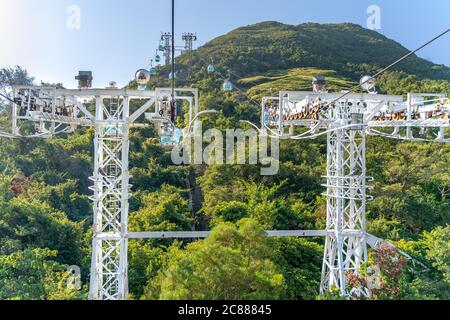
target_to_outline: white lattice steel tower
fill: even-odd
[[[111,97],[107,100],[96,97],[95,133],[94,174],[92,178],[94,185],[92,189],[94,193],[92,199],[94,203],[94,222],[93,229],[94,233],[92,257],[90,295],[90,299],[124,299],[127,295],[127,249],[128,241],[126,237],[128,224],[129,176],[128,165],[129,141],[129,97]]]
[[[324,254],[321,287],[321,294],[333,287],[340,288],[342,294],[345,294],[346,282],[346,272],[352,271],[357,272],[362,264],[367,261],[367,248],[365,231],[366,179],[365,146],[365,133],[362,128],[340,129],[328,133],[327,142],[327,168],[326,183],[327,210],[326,229],[327,233]],[[334,110],[336,122],[341,123],[347,123],[351,121],[350,109],[346,106],[340,106]]]
[[[168,65],[171,63],[172,57],[172,51],[173,49],[171,44],[173,35],[169,32],[164,32],[166,33],[162,33],[161,38],[162,45],[164,49],[165,64]]]
[[[373,236],[366,234],[366,201],[373,198],[366,192],[370,188],[366,183],[374,179],[366,177],[366,134],[377,135],[401,140],[416,141],[450,142],[450,138],[446,137],[449,126],[450,104],[443,94],[409,94],[406,102],[399,96],[393,96],[373,94],[346,94],[344,99],[341,94],[321,92],[291,92],[281,91],[279,97],[264,97],[262,104],[262,130],[280,138],[298,140],[311,139],[327,134],[327,168],[325,189],[327,202],[326,215],[325,243],[320,291],[323,294],[335,288],[344,296],[370,296],[369,288],[349,288],[347,281],[349,273],[359,274],[361,266],[367,262],[368,253],[367,248],[368,244],[375,245]],[[295,136],[293,129],[298,126],[310,128],[307,132]],[[389,128],[394,130],[390,133],[385,132]],[[382,127],[384,131],[377,131]],[[288,127],[289,133],[285,132]]]
[[[193,50],[193,42],[196,41],[197,41],[197,35],[194,33],[187,32],[182,34],[182,39],[185,43],[184,50],[185,52],[189,52]]]

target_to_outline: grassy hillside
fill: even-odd
[[[249,96],[255,99],[257,99],[266,94],[272,93],[276,95],[282,90],[299,90],[312,91],[312,76],[321,75],[327,77],[328,87],[331,91],[339,91],[350,87],[356,84],[355,82],[348,79],[337,76],[336,71],[330,70],[322,70],[318,68],[311,68],[296,68],[267,74],[264,76],[256,76],[243,78],[237,81],[239,84],[245,87],[252,86],[248,91]]]

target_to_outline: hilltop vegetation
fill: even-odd
[[[236,29],[212,40],[192,53],[186,53],[177,58],[177,80],[180,85],[196,84],[207,91],[213,88],[219,89],[224,80],[228,78],[252,98],[257,99],[264,95],[270,95],[282,90],[312,90],[311,77],[317,75],[326,75],[330,83],[330,90],[338,90],[347,89],[358,83],[361,77],[368,74],[373,74],[409,52],[405,47],[381,34],[351,23],[335,24],[325,24],[305,23],[297,26],[268,21]],[[391,69],[380,78],[378,84],[380,93],[403,94],[407,92],[441,92],[450,93],[450,67],[438,65],[413,55]],[[169,85],[168,76],[170,70],[164,66],[159,69],[159,75],[150,82],[150,86]],[[212,80],[206,69],[208,64],[215,64],[218,76]]]
[[[335,70],[339,75],[358,80],[362,74],[371,73],[390,64],[393,60],[408,53],[408,49],[378,33],[350,23],[338,24],[322,24],[308,23],[295,26],[274,22],[264,22],[236,29],[209,42],[198,50],[192,57],[193,70],[201,70],[204,66],[204,59],[212,61],[219,66],[225,67],[235,74],[240,77],[262,74],[275,70],[285,70],[300,67],[313,67],[328,70]],[[394,71],[405,71],[416,76],[420,79],[450,80],[450,69],[443,65],[437,65],[413,55],[395,67]],[[178,62],[186,63],[192,58],[187,54]]]
[[[154,128],[134,128],[131,133],[130,158],[133,192],[130,202],[130,230],[137,231],[215,230],[210,238],[200,241],[134,240],[129,243],[129,280],[132,299],[315,299],[318,294],[324,239],[266,239],[261,232],[266,229],[320,229],[325,227],[326,201],[321,194],[326,162],[326,142],[324,138],[310,141],[283,141],[280,146],[280,172],[277,176],[262,177],[257,165],[173,166],[167,149],[160,147]],[[93,159],[93,129],[45,140],[0,140],[0,299],[69,299],[86,298],[90,257],[92,212],[88,198]],[[191,85],[201,90],[200,105],[202,110],[215,109],[219,112],[204,120],[204,128],[234,128],[242,125],[238,120],[250,120],[257,123],[259,118],[259,97],[282,89],[311,90],[311,76],[319,74],[326,76],[333,91],[347,89],[358,82],[361,75],[375,71],[406,52],[405,48],[377,33],[352,24],[307,24],[292,26],[274,22],[266,22],[238,29],[211,41],[191,54],[177,58],[177,85]],[[449,299],[450,187],[449,164],[450,146],[430,143],[410,143],[370,137],[367,142],[367,174],[375,178],[372,202],[368,203],[368,232],[393,242],[427,267],[427,273],[389,251],[372,252],[371,260],[383,265],[383,286],[373,297],[379,299]],[[450,92],[450,68],[412,57],[379,80],[380,91],[391,94],[403,94],[409,91]],[[80,265],[83,287],[81,291],[67,289],[66,265]],[[168,86],[168,68],[161,67],[148,86]],[[242,91],[222,92],[221,87],[227,75]],[[217,68],[217,73],[208,74],[205,67],[213,61]]]

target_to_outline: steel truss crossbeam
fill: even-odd
[[[208,237],[212,233],[209,231],[183,231],[179,232],[140,232],[128,233],[127,236],[128,239],[186,239],[204,238]],[[326,231],[322,230],[285,230],[287,231],[279,230],[271,230],[266,232],[268,237],[322,237],[326,236]]]

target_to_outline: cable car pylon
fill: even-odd
[[[450,102],[444,94],[408,94],[406,101],[400,96],[374,94],[374,84],[366,87],[369,93],[365,94],[355,93],[347,93],[344,98],[341,93],[329,93],[324,91],[281,91],[278,97],[263,97],[261,116],[261,133],[277,138],[297,140],[315,139],[320,136],[327,136],[327,169],[323,186],[327,189],[324,195],[327,200],[325,242],[320,290],[322,294],[335,288],[345,297],[359,296],[370,297],[370,288],[350,288],[347,279],[349,273],[360,274],[361,268],[368,260],[368,235],[366,231],[366,202],[374,198],[367,193],[372,188],[367,184],[374,179],[366,175],[366,135],[378,135],[390,138],[412,141],[431,141],[449,144],[450,114]],[[293,127],[305,127],[310,129],[302,134],[294,135]],[[430,138],[430,131],[434,131],[434,137]],[[393,118],[392,114],[399,115]],[[425,130],[412,130],[416,128]],[[385,131],[392,129],[391,133]]]

